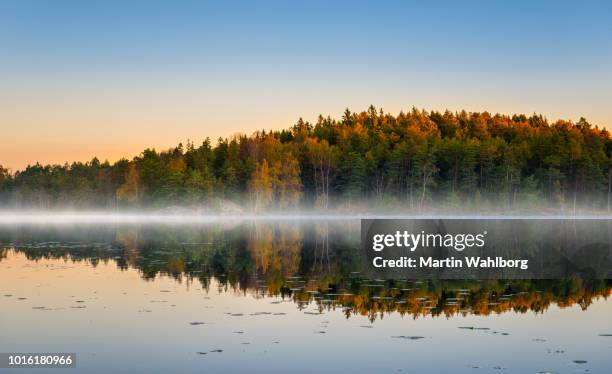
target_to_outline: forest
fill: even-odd
[[[367,111],[352,112],[347,109],[341,119],[319,116],[315,124],[300,119],[290,128],[218,139],[215,144],[207,137],[200,145],[190,141],[167,150],[146,149],[136,157],[111,163],[95,158],[88,162],[59,165],[30,165],[23,170],[12,172],[0,166],[0,207],[7,209],[35,209],[76,208],[109,210],[181,207],[201,211],[247,212],[314,210],[361,211],[369,209],[414,212],[437,210],[500,211],[593,212],[610,211],[612,194],[612,140],[607,130],[591,124],[583,117],[577,122],[562,120],[551,122],[541,115],[505,115],[487,113],[413,110],[393,115],[371,106]]]

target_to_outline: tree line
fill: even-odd
[[[346,110],[340,119],[320,116],[314,124],[300,119],[290,128],[219,139],[214,145],[208,137],[199,145],[190,141],[165,151],[147,149],[131,160],[123,159],[111,164],[97,160],[60,165],[32,165],[13,173],[0,166],[0,205],[10,208],[43,208],[68,207],[113,209],[176,206],[216,208],[231,206],[253,211],[299,209],[356,209],[382,207],[398,210],[419,211],[437,208],[511,210],[538,206],[557,211],[610,210],[612,194],[612,140],[607,130],[593,125],[583,118],[576,122],[561,120],[551,123],[541,115],[504,115],[487,113],[413,110],[393,115],[372,107],[359,113]]]

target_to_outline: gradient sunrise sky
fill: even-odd
[[[381,1],[226,2],[182,1],[53,1],[5,0],[0,2],[0,164],[15,171],[33,163],[60,163],[75,160],[132,158],[148,146],[163,150],[189,138],[197,144],[205,138],[289,127],[300,117],[313,121],[319,113],[339,117],[346,107],[358,112],[373,104],[395,114],[403,109],[417,108],[543,114],[552,121],[560,118],[576,120],[583,116],[596,125],[612,128],[612,6],[610,2],[512,1],[385,2]]]

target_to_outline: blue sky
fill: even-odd
[[[167,147],[189,138],[195,141],[259,129],[288,127],[299,117],[314,120],[318,114],[339,116],[346,107],[359,111],[373,104],[393,113],[416,106],[428,109],[541,113],[550,119],[586,117],[598,125],[612,127],[612,4],[604,2],[490,1],[385,2],[381,1],[264,2],[144,1],[4,1],[0,3],[0,122],[4,133],[0,151],[0,163],[16,169],[33,162],[61,162],[75,159],[131,157],[147,146]]]

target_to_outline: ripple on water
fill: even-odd
[[[392,338],[400,339],[411,340],[418,340],[426,338],[422,336],[410,336],[400,335],[398,336],[392,336]]]
[[[256,313],[251,313],[250,316],[268,315],[273,314],[270,312],[254,312]]]
[[[547,353],[552,354],[563,354],[566,352],[562,349],[554,349],[556,350],[547,349]]]

